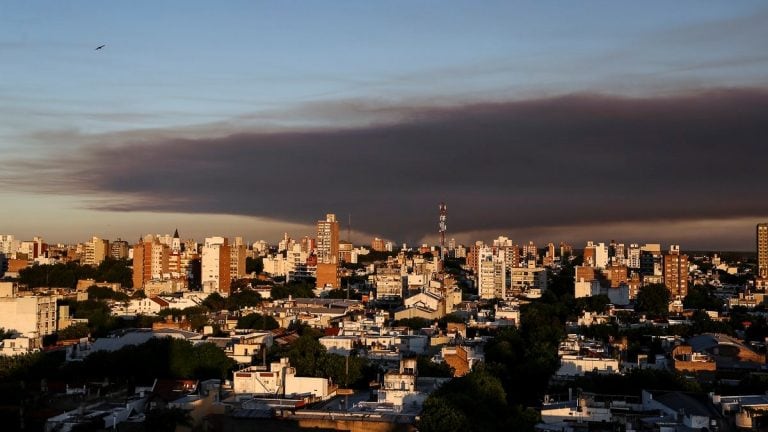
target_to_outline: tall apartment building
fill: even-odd
[[[376,252],[384,252],[385,250],[385,242],[382,238],[375,237],[371,242],[371,249]]]
[[[664,268],[663,278],[665,286],[670,290],[671,296],[681,298],[687,296],[688,282],[688,256],[680,253],[679,245],[670,245],[670,251],[663,256]]]
[[[57,314],[56,296],[19,296],[14,284],[10,282],[0,282],[0,327],[8,331],[13,330],[27,337],[42,337],[56,332]]]
[[[14,258],[16,253],[20,247],[21,242],[12,235],[0,235],[0,253],[2,253],[7,257]]]
[[[140,289],[144,287],[145,282],[162,279],[164,275],[169,273],[169,246],[162,244],[154,235],[147,235],[138,243],[133,246],[133,289]]]
[[[339,255],[339,224],[336,218],[335,214],[327,214],[326,219],[317,221],[317,244],[316,248],[317,264],[316,285],[318,288],[329,287],[340,288],[341,282],[338,269]]]
[[[645,244],[640,249],[640,273],[645,276],[663,276],[663,256],[660,244]]]
[[[327,214],[325,220],[319,220],[317,223],[317,243],[316,252],[318,263],[336,263],[338,260],[339,224],[334,214]]]
[[[757,225],[756,232],[757,253],[758,261],[758,276],[762,278],[768,278],[768,223],[762,223]]]
[[[543,264],[546,267],[550,267],[554,265],[556,256],[555,255],[555,247],[554,243],[551,242],[547,244],[547,245],[545,254]]]
[[[534,260],[532,261],[538,262],[538,249],[533,241],[529,241],[528,244],[522,245],[522,259],[525,261]]]
[[[481,299],[503,298],[506,287],[506,268],[503,251],[501,254],[494,254],[491,248],[484,247],[478,250],[478,270],[476,274],[478,291],[478,294]]]
[[[105,239],[101,239],[95,236],[89,241],[83,244],[84,248],[83,264],[85,265],[98,266],[108,255],[110,250],[109,241]]]
[[[471,245],[467,253],[466,258],[466,265],[472,270],[474,274],[478,274],[478,265],[479,251],[486,245],[481,241],[476,241],[474,245]]]
[[[124,259],[128,258],[129,254],[129,242],[125,241],[118,238],[118,240],[111,242],[109,246],[109,256],[114,259]]]
[[[493,240],[493,246],[495,250],[504,254],[505,265],[507,269],[513,268],[521,266],[521,258],[520,247],[510,239],[504,236],[501,236]]]
[[[225,296],[229,295],[231,284],[231,256],[230,247],[226,238],[222,237],[211,237],[206,239],[202,248],[201,267],[201,281],[203,288],[203,292],[210,293],[217,292]]]
[[[585,266],[593,267],[602,269],[607,266],[609,259],[609,247],[604,243],[600,243],[596,244],[592,241],[588,241],[583,253],[584,265]]]
[[[638,244],[632,243],[629,247],[627,251],[627,267],[634,269],[640,269],[640,248]]]
[[[246,267],[247,248],[246,246],[239,237],[235,239],[234,244],[230,246],[230,274],[231,278],[236,279],[244,278],[246,274],[245,265]]]

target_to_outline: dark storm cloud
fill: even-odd
[[[219,138],[142,140],[115,145],[88,145],[72,155],[43,160],[6,164],[5,182],[12,188],[98,196],[101,209],[241,214],[309,224],[327,212],[337,212],[344,221],[351,212],[355,229],[411,241],[436,230],[437,203],[448,202],[451,232],[529,227],[570,226],[653,220],[717,219],[768,215],[768,92],[761,89],[724,89],[672,97],[644,99],[582,94],[554,98],[442,108],[405,109],[408,118],[399,122],[336,130],[238,134]]]

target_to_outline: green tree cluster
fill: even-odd
[[[347,357],[340,355],[328,353],[323,345],[318,342],[319,333],[310,329],[303,329],[303,333],[290,347],[286,348],[273,350],[271,357],[288,357],[292,366],[296,368],[297,375],[302,376],[323,377],[330,378],[335,384],[346,387],[364,388],[370,379],[376,372],[366,360],[356,355],[354,351]]]
[[[640,288],[635,301],[635,310],[639,312],[644,312],[653,317],[666,317],[668,313],[670,298],[670,293],[666,286],[662,284],[651,284]]]
[[[689,290],[683,301],[683,306],[688,309],[700,309],[716,311],[722,310],[723,305],[723,301],[718,298],[714,295],[716,288],[710,285],[693,285]]]
[[[307,281],[293,281],[285,284],[273,286],[271,290],[271,299],[284,299],[290,296],[294,298],[315,298],[314,290],[314,284]]]
[[[256,313],[253,313],[240,317],[237,322],[236,328],[241,329],[268,330],[279,328],[279,324],[273,317]]]
[[[100,379],[109,378],[119,383],[132,379],[176,378],[210,379],[215,378],[223,379],[235,365],[234,361],[228,358],[221,349],[210,343],[194,345],[188,341],[172,338],[153,338],[145,343],[138,345],[131,345],[114,352],[101,351],[93,353],[80,363],[71,363],[67,365],[69,374],[84,379]]]
[[[260,257],[256,258],[247,257],[246,260],[245,267],[246,273],[250,274],[252,273],[261,274],[263,271],[263,258]]]
[[[513,430],[518,431],[532,430],[538,419],[538,415],[535,411],[508,405],[506,393],[499,379],[487,369],[479,368],[464,376],[453,380],[445,384],[431,395],[425,403],[418,426],[419,430],[426,432],[465,431]]]
[[[111,300],[123,302],[131,300],[127,294],[120,292],[115,291],[110,288],[93,285],[87,289],[88,297],[89,299],[102,300]]]
[[[20,282],[27,285],[31,288],[40,287],[62,287],[75,288],[79,279],[91,279],[113,283],[120,283],[123,288],[132,288],[132,274],[131,263],[127,260],[119,260],[107,258],[98,267],[83,265],[73,262],[50,265],[36,265],[23,269],[19,273]]]

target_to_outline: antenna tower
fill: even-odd
[[[440,253],[441,261],[444,261],[446,253],[445,246],[445,233],[447,229],[447,206],[442,201],[439,206],[440,215],[439,216],[439,222],[440,244]]]

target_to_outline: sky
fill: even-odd
[[[37,1],[0,2],[0,233],[26,238],[41,234],[49,242],[77,242],[95,236],[133,240],[147,233],[170,233],[178,227],[181,237],[242,236],[250,241],[313,234],[313,222],[335,212],[356,243],[368,243],[373,235],[408,244],[437,241],[438,203],[448,205],[448,237],[466,243],[504,235],[522,243],[605,241],[679,243],[685,249],[753,250],[755,223],[768,220],[768,52],[768,6],[763,1],[734,2],[498,1],[277,2],[137,1],[133,2]]]

